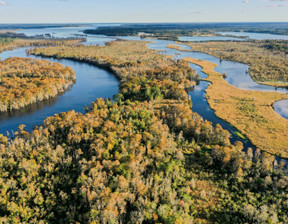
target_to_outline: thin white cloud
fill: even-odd
[[[6,6],[8,4],[6,2],[2,1],[0,1],[0,6]]]
[[[243,0],[242,3],[249,4],[250,2],[250,0]]]

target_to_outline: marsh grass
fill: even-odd
[[[287,52],[281,48],[267,48],[267,41],[254,41],[248,42],[244,42],[210,42],[193,44],[189,43],[187,45],[191,47],[192,51],[202,52],[219,58],[222,60],[229,60],[247,64],[249,67],[249,73],[255,82],[262,84],[267,85],[278,87],[288,87],[288,59]],[[184,51],[183,49],[179,49],[179,46],[171,45],[168,47]]]
[[[288,145],[287,147],[288,136],[287,132],[288,128],[288,121],[280,116],[273,110],[272,106],[275,101],[284,99],[288,99],[287,95],[275,92],[263,92],[243,90],[234,87],[222,79],[223,75],[213,70],[218,65],[208,61],[204,61],[188,57],[183,59],[185,60],[202,67],[202,71],[208,75],[208,76],[205,80],[213,83],[207,89],[206,98],[210,106],[218,117],[225,120],[237,128],[242,133],[248,137],[252,143],[261,149],[270,153],[280,155],[286,158],[288,157]]]

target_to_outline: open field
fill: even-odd
[[[217,65],[213,63],[188,57],[183,59],[189,62],[193,63],[202,67],[202,71],[208,75],[208,76],[205,80],[213,83],[207,89],[206,97],[210,106],[215,112],[217,116],[227,121],[234,126],[248,137],[252,143],[261,149],[270,153],[279,155],[288,158],[288,148],[287,144],[288,140],[288,121],[280,116],[273,110],[272,105],[274,102],[282,99],[288,99],[287,95],[279,93],[263,92],[242,90],[234,87],[226,82],[223,78],[223,74],[214,71],[214,69]]]

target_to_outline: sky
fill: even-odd
[[[126,23],[175,22],[288,22],[288,0],[147,0],[143,1],[135,0],[43,0],[0,0],[0,23]]]

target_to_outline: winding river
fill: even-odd
[[[60,96],[52,98],[48,100],[33,104],[23,109],[0,114],[0,134],[5,134],[6,136],[8,131],[11,135],[13,131],[15,131],[20,124],[25,124],[28,131],[32,130],[33,126],[41,124],[47,117],[62,112],[73,110],[84,113],[84,108],[86,104],[88,106],[98,98],[102,97],[105,98],[112,97],[113,95],[118,93],[119,83],[115,76],[107,71],[85,63],[68,60],[62,60],[31,56],[26,55],[26,48],[21,48],[12,51],[8,51],[0,54],[1,59],[4,60],[9,57],[25,57],[43,59],[50,60],[48,61],[61,63],[62,65],[71,67],[76,74],[76,82],[70,89]]]
[[[27,125],[27,129],[31,130],[33,125],[41,124],[47,116],[51,116],[57,113],[64,112],[72,109],[80,112],[84,112],[84,105],[90,105],[96,98],[103,97],[111,97],[118,92],[118,81],[112,74],[104,70],[88,64],[66,60],[49,59],[50,61],[57,62],[70,67],[75,71],[77,81],[69,91],[62,95],[47,101],[36,104],[22,110],[10,113],[0,114],[0,133],[4,134],[8,131],[16,130],[17,126],[23,123]],[[228,61],[222,61],[218,58],[203,53],[193,52],[183,52],[178,50],[166,48],[167,44],[176,44],[172,41],[158,40],[150,40],[154,42],[148,45],[150,49],[160,50],[163,54],[170,55],[174,55],[178,59],[186,57],[191,57],[203,60],[207,60],[218,64],[215,70],[222,73],[228,73],[227,82],[239,88],[247,90],[270,91],[276,91],[284,93],[288,92],[285,88],[276,88],[259,84],[253,81],[249,74],[247,74],[248,66],[240,63]],[[205,91],[209,83],[201,80],[189,93],[193,103],[192,111],[199,113],[205,119],[211,121],[214,125],[218,123],[232,134],[231,138],[231,142],[242,141],[245,147],[254,147],[251,143],[242,139],[236,134],[237,130],[227,123],[216,116],[214,112],[209,106],[205,97]],[[88,35],[86,45],[93,44],[98,44],[102,45],[106,42],[119,38],[131,40],[142,40],[138,37],[109,37],[98,35]],[[57,37],[65,37],[74,36],[81,33],[84,28],[78,27],[74,29],[69,28],[68,31],[63,28],[53,28],[53,35]],[[284,117],[288,118],[288,101],[280,101],[275,103],[275,111]],[[1,59],[11,57],[26,57],[25,48],[21,48],[16,50],[0,54]],[[35,31],[31,30],[19,31],[30,35],[50,33],[48,29],[38,29]],[[207,76],[201,72],[200,67],[193,64],[189,64],[203,78]],[[188,50],[191,48],[185,45],[180,45],[184,49]],[[32,58],[41,58],[43,57],[28,56]],[[198,41],[202,37],[197,37]],[[89,28],[96,28],[94,26]]]

